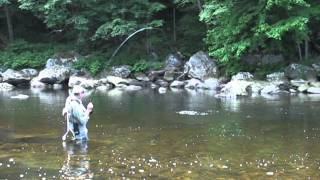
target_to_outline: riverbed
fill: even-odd
[[[64,130],[64,122],[61,112],[68,94],[67,90],[51,91],[35,91],[27,89],[8,92],[0,92],[0,179],[71,179],[75,177],[86,179],[128,179],[270,179],[320,179],[320,96],[303,94],[229,98],[215,98],[213,91],[188,91],[184,90],[172,91],[162,94],[152,90],[145,90],[129,92],[116,89],[104,92],[94,92],[84,100],[85,105],[91,98],[94,104],[94,112],[88,123],[89,137],[89,142],[60,141]],[[30,95],[28,99],[21,100],[9,98],[19,94]]]

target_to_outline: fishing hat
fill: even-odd
[[[72,94],[77,94],[84,93],[85,92],[84,88],[80,87],[82,86],[76,85],[75,85],[72,90]]]

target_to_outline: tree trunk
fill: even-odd
[[[6,3],[4,7],[7,23],[8,32],[9,38],[9,40],[11,43],[14,39],[13,27],[11,19],[11,17],[8,5]]]
[[[201,12],[203,8],[202,9],[202,4],[201,0],[197,0],[197,5],[200,12]]]
[[[299,61],[302,61],[302,55],[301,48],[299,43],[297,43],[297,45],[299,56]]]
[[[175,44],[176,42],[176,9],[174,6],[173,11],[173,38]]]
[[[309,55],[309,43],[306,39],[305,41],[305,59],[308,59]]]

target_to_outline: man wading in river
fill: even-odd
[[[67,133],[70,131],[75,135],[75,139],[78,140],[84,140],[84,141],[88,140],[88,131],[86,127],[86,125],[90,117],[90,115],[93,110],[93,104],[90,102],[87,106],[87,108],[83,107],[82,100],[84,96],[84,89],[80,86],[74,86],[73,90],[72,91],[72,95],[68,97],[66,101],[66,105],[63,111],[63,116],[66,112],[67,125],[67,129],[66,134],[61,138],[65,141]]]

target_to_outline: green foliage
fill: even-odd
[[[45,66],[47,59],[51,57],[54,53],[54,46],[49,44],[37,43],[29,43],[25,41],[21,40],[17,40],[9,45],[4,51],[0,51],[0,64],[4,65],[5,67],[14,69],[33,68],[39,69]]]
[[[78,61],[73,64],[73,66],[74,68],[79,70],[83,68],[87,70],[93,75],[95,76],[96,75],[103,70],[105,66],[106,60],[104,56],[105,55],[100,54],[96,54],[88,57],[79,59]]]
[[[222,61],[228,61],[241,58],[244,54],[254,52],[280,53],[293,52],[297,52],[297,44],[301,43],[305,40],[309,40],[312,33],[317,31],[317,29],[310,29],[310,25],[319,20],[320,4],[315,0],[262,0],[258,1],[254,0],[242,0],[244,1],[228,0],[224,1],[218,0],[206,1],[204,10],[200,13],[200,19],[208,25],[208,29],[206,41],[209,46],[209,54]]]
[[[144,72],[151,70],[158,70],[162,68],[163,67],[163,63],[157,62],[152,62],[154,63],[143,61],[138,61],[140,62],[135,63],[132,68],[131,70],[133,73]]]

